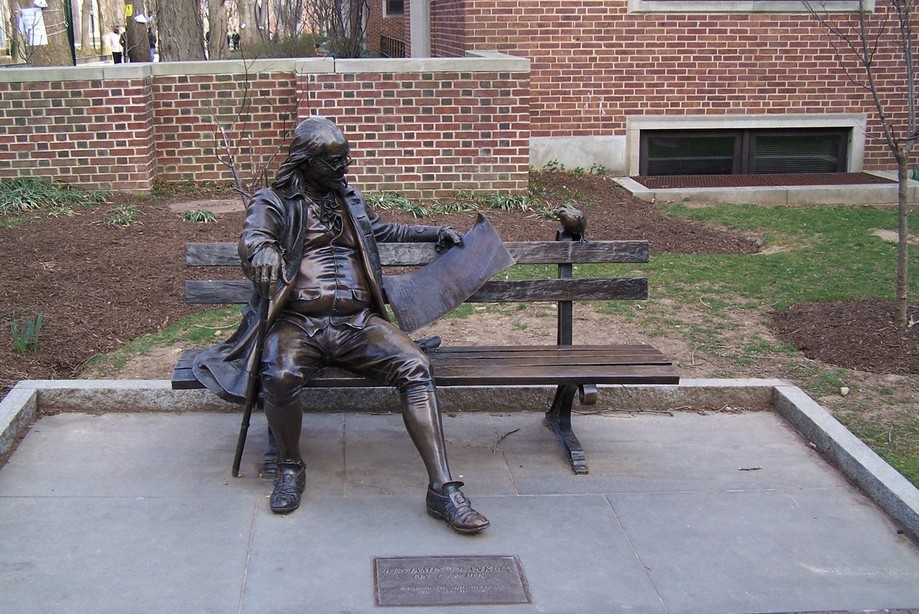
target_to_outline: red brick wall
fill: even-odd
[[[91,186],[105,185],[117,189],[150,189],[155,172],[154,131],[149,78],[112,80],[0,82],[0,177],[32,176],[58,178]],[[35,70],[21,69],[23,77],[39,72]]]
[[[368,15],[365,46],[371,55],[375,56],[379,55],[380,47],[381,23],[383,19],[383,8],[381,0],[371,0],[368,3]]]
[[[407,72],[402,73],[320,74],[310,76],[315,82],[315,95],[302,102],[301,116],[313,113],[327,116],[335,120],[351,142],[357,186],[366,189],[398,191],[410,198],[437,198],[451,195],[460,189],[519,193],[526,189],[529,158],[529,85],[525,73],[449,73]],[[343,106],[342,99],[352,102]]]
[[[411,0],[404,0],[403,5],[403,39],[405,42],[405,49],[406,57],[412,57],[411,38]]]
[[[625,135],[626,116],[706,114],[869,113],[864,166],[869,169],[890,168],[892,164],[868,93],[848,81],[825,35],[825,30],[808,14],[695,14],[627,13],[627,0],[535,0],[523,3],[512,0],[465,0],[465,30],[462,49],[491,49],[531,59],[531,128],[533,137]],[[880,58],[881,83],[891,100],[903,101],[902,69],[888,69],[893,59],[889,54]],[[432,21],[442,23],[450,3],[434,2]],[[454,55],[452,37],[432,42],[432,49],[452,48],[446,55]],[[890,112],[903,117],[904,105],[891,102]]]
[[[295,77],[290,73],[264,74],[218,74],[157,76],[153,83],[153,110],[155,118],[158,177],[160,181],[196,180],[221,182],[233,179],[228,162],[232,156],[242,181],[248,186],[260,169],[271,162],[283,148],[296,121],[297,95]]]
[[[383,18],[380,23],[380,35],[403,41],[407,40],[405,36],[404,28],[403,17],[400,16],[396,17],[391,17]]]
[[[459,189],[519,192],[526,190],[529,158],[529,84],[527,72],[450,71],[419,68],[419,62],[390,60],[323,60],[261,60],[275,71],[260,73],[254,67],[231,74],[207,74],[207,63],[192,64],[187,74],[176,75],[179,65],[54,69],[74,80],[48,80],[47,71],[20,70],[0,75],[0,131],[0,177],[45,176],[88,187],[105,187],[120,190],[147,190],[157,181],[232,181],[232,169],[221,161],[231,152],[243,181],[248,184],[254,172],[268,164],[271,174],[286,154],[287,135],[299,118],[320,113],[335,119],[353,144],[353,182],[364,191],[396,190],[410,197],[446,198]],[[224,126],[235,146],[228,150],[222,143],[217,126]],[[341,66],[341,72],[321,72]]]
[[[463,57],[466,50],[464,46],[464,29],[466,2],[462,0],[431,0],[431,52],[434,57]]]

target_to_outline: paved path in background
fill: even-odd
[[[174,203],[169,205],[170,210],[180,213],[192,210],[209,210],[216,214],[242,211],[246,210],[240,199],[231,200],[223,199],[218,200],[199,200]]]

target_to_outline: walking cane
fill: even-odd
[[[252,411],[257,402],[264,340],[267,327],[267,320],[270,300],[267,292],[260,296],[258,321],[256,335],[254,355],[248,375],[246,390],[246,400],[232,470],[233,477],[238,477],[240,465],[246,440]]]

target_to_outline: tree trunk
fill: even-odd
[[[127,44],[123,52],[130,62],[151,62],[147,32],[147,24],[145,22],[138,22],[136,18],[140,16],[146,16],[144,0],[133,0],[133,15],[126,18],[126,40]]]
[[[253,11],[255,32],[250,33],[254,36],[258,37],[261,41],[266,42],[270,41],[272,37],[269,30],[270,24],[269,22],[270,0],[257,0],[252,3],[253,7]]]
[[[896,287],[896,318],[899,325],[905,328],[908,323],[907,313],[908,309],[908,201],[907,197],[908,167],[909,158],[906,152],[901,151],[897,153],[898,173],[898,233]]]
[[[174,0],[159,3],[159,15],[157,19],[159,38],[159,51],[160,61],[192,61],[205,60],[205,45],[203,33],[203,24],[197,0]]]
[[[105,0],[98,3],[97,7],[99,13],[97,16],[100,32],[105,32],[111,30],[115,26],[122,26],[125,20],[123,4],[117,6],[109,0]]]
[[[69,21],[70,17],[65,8],[65,0],[48,0],[46,8],[37,9],[31,0],[20,0],[11,2],[11,8],[14,12],[13,19],[17,26],[17,48],[20,58],[32,66],[73,66],[75,62],[68,28],[72,27]],[[18,34],[18,28],[21,10],[26,9],[26,34]]]
[[[226,0],[209,0],[208,17],[210,34],[208,44],[208,55],[209,59],[224,59],[228,57],[229,51],[227,40],[228,26],[227,21]]]
[[[240,45],[245,55],[245,49],[259,42],[255,16],[254,0],[237,0],[238,6]]]
[[[91,16],[90,12],[92,5],[92,0],[81,0],[80,5],[80,15],[79,26],[80,38],[80,56],[83,57],[94,55],[94,33],[91,29]]]

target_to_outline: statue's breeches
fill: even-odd
[[[291,404],[316,373],[325,366],[340,367],[373,380],[394,386],[400,390],[416,384],[429,384],[432,380],[430,359],[410,338],[394,325],[375,315],[370,315],[359,329],[344,323],[331,323],[310,335],[297,323],[298,317],[287,317],[283,313],[266,335],[262,364],[262,389],[266,403],[279,407]]]

